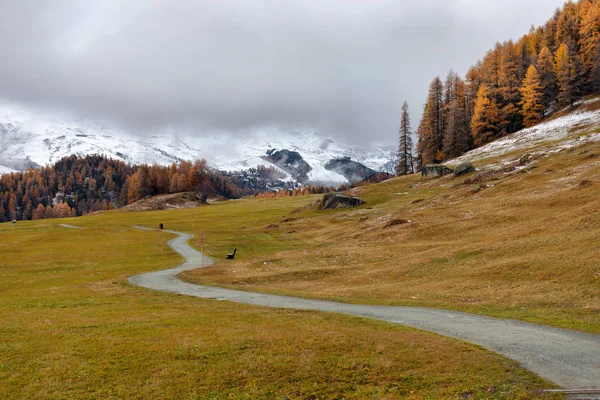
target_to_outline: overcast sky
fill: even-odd
[[[462,75],[498,41],[516,39],[528,31],[530,26],[545,23],[563,0],[195,0],[1,0],[0,8],[0,97],[30,106],[67,110],[83,117],[113,121],[141,134],[170,126],[196,132],[226,132],[243,133],[263,125],[312,128],[338,139],[346,138],[355,142],[396,142],[402,100],[408,101],[414,125],[418,124],[429,83],[435,75],[445,76],[451,67]]]

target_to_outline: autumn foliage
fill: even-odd
[[[437,77],[432,81],[418,131],[418,161],[420,165],[440,162],[457,156],[469,150],[542,121],[550,113],[573,105],[582,97],[600,92],[600,0],[581,0],[577,2],[568,2],[543,26],[535,28],[515,42],[511,41],[499,43],[468,71],[464,80],[451,71],[444,83]]]
[[[203,195],[216,195],[228,198],[233,198],[256,192],[245,188],[244,183],[209,169],[205,161],[201,160],[194,163],[185,161],[170,166],[148,165],[134,166],[97,155],[80,158],[72,156],[61,159],[55,165],[22,172],[0,175],[0,222],[21,219],[39,219],[78,216],[92,212],[117,208],[149,196],[171,193],[194,191]]]
[[[523,124],[526,127],[530,127],[539,123],[543,117],[543,97],[544,93],[540,75],[538,71],[533,64],[529,68],[520,91],[521,91],[522,99],[520,103],[522,108]]]
[[[280,174],[276,169],[263,166],[236,172],[226,172],[210,169],[204,159],[195,162],[183,161],[169,166],[145,165],[134,166],[98,155],[92,155],[81,158],[74,156],[65,157],[52,166],[0,176],[0,222],[12,220],[32,220],[80,216],[88,213],[118,208],[150,196],[173,193],[188,192],[195,192],[205,198],[212,196],[229,199],[245,196],[253,196],[265,198],[316,194],[329,192],[334,189],[328,187],[311,185],[299,187],[294,186],[284,187],[273,186],[273,182],[279,182]]]

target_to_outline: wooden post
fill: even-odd
[[[199,244],[201,251],[201,268],[205,267],[204,266],[203,259],[204,261],[203,246],[204,240],[202,227],[201,229],[200,227],[198,238],[199,238]]]

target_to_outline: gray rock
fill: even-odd
[[[266,155],[261,157],[263,159],[273,164],[282,169],[294,177],[299,182],[303,183],[308,181],[308,173],[313,169],[303,158],[298,152],[285,149],[277,151],[274,148],[267,151]]]
[[[424,166],[421,172],[423,177],[433,178],[434,177],[440,177],[444,175],[450,174],[454,172],[453,170],[444,165],[434,164],[429,164]]]
[[[328,209],[349,208],[356,207],[366,203],[359,198],[355,197],[347,196],[337,193],[328,193],[323,196],[319,208],[322,209]]]
[[[355,161],[352,161],[350,157],[343,157],[330,160],[325,165],[325,169],[332,171],[344,176],[350,183],[355,183],[371,177],[377,174],[377,171],[367,167],[362,164]]]
[[[457,166],[454,171],[454,174],[456,177],[464,175],[470,173],[477,171],[471,162],[466,162]]]

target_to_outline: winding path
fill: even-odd
[[[405,325],[473,343],[517,361],[526,368],[564,388],[577,389],[600,389],[600,335],[555,328],[512,320],[506,320],[469,314],[460,312],[415,307],[358,305],[257,293],[192,284],[179,280],[176,276],[184,271],[198,268],[204,256],[204,266],[212,265],[212,260],[189,246],[187,242],[194,235],[167,230],[164,231],[178,236],[167,243],[187,261],[176,268],[141,274],[128,278],[129,283],[146,288],[210,299],[225,300],[240,303],[260,306],[333,312],[369,318]],[[591,390],[593,398],[600,395],[600,390]],[[153,229],[135,226],[139,229]]]

